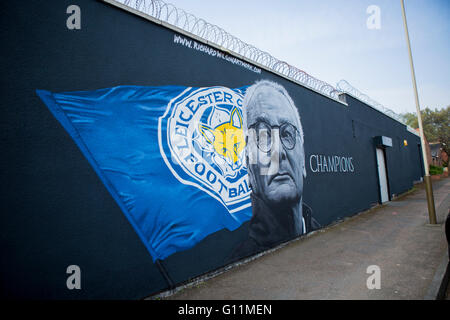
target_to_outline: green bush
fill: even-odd
[[[430,175],[438,175],[443,173],[443,167],[436,166],[432,165],[429,166],[429,171]]]

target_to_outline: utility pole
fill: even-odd
[[[410,43],[405,11],[404,4],[404,0],[400,0],[401,2],[403,20],[409,56],[414,93],[420,134],[422,151],[425,171],[425,178],[426,192],[428,208],[429,218],[430,224],[436,224],[436,217],[434,200],[432,186],[431,182],[431,178],[429,174],[429,166],[426,151],[426,147],[425,142],[421,115],[418,95],[415,75],[413,62]]]

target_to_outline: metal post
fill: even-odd
[[[432,189],[431,178],[429,174],[429,167],[427,158],[425,141],[424,136],[422,121],[420,110],[418,94],[417,90],[416,81],[413,62],[408,31],[405,11],[404,4],[404,0],[400,0],[401,2],[403,20],[409,56],[411,71],[414,93],[420,134],[422,150],[424,164],[425,174],[426,194],[427,198],[429,218],[430,224],[436,224],[436,217],[434,201],[433,193]]]

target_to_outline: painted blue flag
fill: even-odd
[[[242,102],[245,88],[209,87],[200,88],[173,86],[150,87],[136,86],[120,86],[92,91],[53,93],[42,90],[36,90],[39,96],[73,139],[88,160],[147,248],[154,260],[164,259],[174,253],[191,248],[207,236],[222,229],[234,230],[251,218],[250,191],[244,157],[245,142],[242,125]]]

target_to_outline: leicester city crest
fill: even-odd
[[[188,88],[168,104],[165,114],[159,118],[159,142],[161,154],[170,170],[180,182],[197,187],[222,203],[230,213],[236,212],[250,205],[250,189],[248,185],[247,169],[245,165],[245,143],[242,108],[243,94],[241,90],[222,87],[209,87],[207,88]]]

